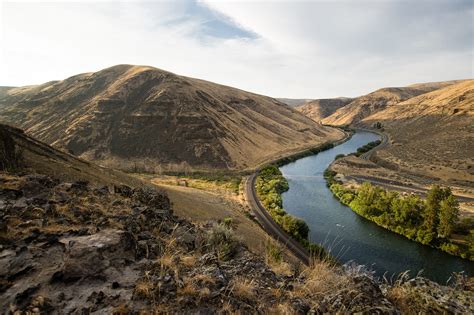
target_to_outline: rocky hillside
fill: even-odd
[[[377,122],[381,122],[384,130],[390,137],[390,145],[377,153],[378,157],[382,159],[410,169],[421,174],[446,181],[450,184],[459,184],[474,188],[474,165],[472,159],[474,155],[473,145],[474,141],[474,80],[468,80],[412,98],[365,118],[361,123],[370,126]]]
[[[411,98],[455,83],[460,81],[447,81],[443,82],[439,82],[416,84],[406,87],[395,87],[383,88],[371,93],[354,99],[347,105],[337,110],[333,114],[321,120],[323,124],[332,125],[347,125],[356,124],[365,118],[392,105],[394,105]]]
[[[300,99],[282,98],[277,98],[277,100],[292,107],[295,107],[300,106],[308,102],[312,101],[312,99]]]
[[[319,99],[310,101],[296,107],[294,108],[308,117],[319,123],[323,119],[331,115],[335,112],[340,108],[345,106],[353,100],[350,98],[344,98],[340,98],[328,99]]]
[[[82,160],[70,154],[65,153],[55,149],[40,141],[26,135],[22,130],[5,125],[0,124],[0,169],[5,170],[21,170],[26,172],[44,174],[64,180],[82,180],[92,182],[98,184],[126,184],[136,186],[144,185],[141,181],[135,179],[119,171],[103,168],[87,161]]]
[[[148,166],[148,170],[225,169],[244,169],[253,167],[277,155],[305,148],[341,138],[342,133],[334,129],[321,126],[275,99],[204,81],[176,75],[159,69],[143,66],[119,65],[94,73],[87,73],[74,76],[62,81],[53,81],[40,85],[5,89],[0,95],[0,121],[24,129],[26,133],[46,143],[69,152],[84,159],[97,161],[101,164],[126,169]]]
[[[0,305],[2,313],[25,314],[101,313],[113,314],[160,313],[279,313],[292,314],[348,312],[389,313],[468,313],[474,306],[474,296],[463,277],[458,277],[451,287],[441,286],[422,278],[407,280],[402,277],[394,283],[381,282],[359,266],[336,266],[324,261],[315,261],[311,267],[289,266],[282,259],[281,245],[269,241],[264,257],[250,253],[234,234],[232,224],[212,222],[198,226],[173,215],[172,203],[164,192],[151,188],[132,188],[123,184],[98,185],[81,180],[66,181],[50,176],[29,173],[35,171],[22,158],[21,150],[9,140],[13,138],[7,128],[0,142],[2,165],[0,172]],[[32,143],[31,151],[43,152]]]

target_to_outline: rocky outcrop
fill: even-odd
[[[165,193],[149,188],[132,188],[124,185],[108,186],[93,186],[84,181],[62,182],[43,175],[16,175],[0,173],[0,309],[2,313],[23,314],[130,314],[159,312],[172,313],[289,313],[294,314],[319,313],[398,313],[405,310],[406,300],[418,296],[429,304],[416,303],[415,311],[467,313],[473,306],[474,296],[463,288],[450,288],[437,285],[427,280],[383,285],[369,273],[353,268],[343,268],[318,262],[319,269],[303,269],[295,265],[289,273],[281,274],[274,271],[261,257],[249,252],[236,238],[229,227],[222,223],[211,222],[202,226],[194,225],[173,215],[170,201]],[[310,282],[318,285],[309,286]]]

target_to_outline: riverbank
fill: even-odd
[[[463,272],[470,277],[474,276],[474,265],[470,261],[453,256],[436,249],[414,242],[375,224],[361,217],[335,198],[327,186],[323,174],[336,157],[341,154],[348,155],[366,144],[380,139],[378,134],[362,131],[357,131],[350,140],[334,148],[315,155],[306,157],[280,167],[280,170],[289,183],[289,190],[282,194],[283,206],[286,212],[304,220],[310,228],[309,239],[320,244],[343,264],[351,261],[366,266],[373,271],[380,277],[398,275],[409,270],[410,276],[414,277],[421,271],[427,277],[444,285],[454,272]]]
[[[277,159],[257,170],[251,177],[256,179],[253,181],[245,181],[248,186],[250,182],[251,187],[247,187],[250,192],[247,198],[254,198],[253,202],[249,201],[249,205],[253,204],[257,207],[253,211],[257,218],[261,211],[262,217],[270,216],[266,221],[267,225],[272,226],[275,234],[283,234],[276,237],[278,238],[291,238],[304,247],[308,252],[302,253],[304,250],[297,248],[299,246],[288,246],[290,242],[282,239],[289,249],[294,248],[297,249],[293,252],[297,257],[304,256],[305,263],[310,262],[311,258],[316,256],[320,258],[335,262],[337,261],[319,244],[313,243],[308,240],[309,227],[304,221],[285,212],[282,206],[282,201],[281,194],[288,190],[288,183],[277,167],[290,163],[307,156],[314,155],[332,148],[350,139],[354,132],[347,129],[340,129],[345,135],[343,139],[330,143],[325,143],[319,146],[312,148],[284,157]],[[282,233],[276,233],[278,230],[275,225],[282,229]]]
[[[334,196],[343,204],[347,206],[353,211],[364,218],[390,231],[398,234],[418,243],[438,249],[455,256],[474,261],[474,256],[468,243],[453,242],[449,235],[442,237],[438,237],[439,232],[425,229],[424,224],[426,219],[421,218],[426,206],[426,202],[414,195],[404,197],[395,192],[390,192],[378,187],[373,186],[369,183],[364,183],[358,190],[346,188],[339,181],[335,179],[336,173],[328,168],[325,172],[324,176],[328,186]],[[450,232],[455,226],[450,226]],[[384,209],[379,209],[381,205]],[[440,201],[441,205],[444,201]],[[445,200],[449,199],[447,196]]]

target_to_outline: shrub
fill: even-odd
[[[231,217],[228,217],[224,218],[223,222],[224,224],[227,228],[231,228],[232,222],[233,224],[233,219]]]
[[[283,258],[283,250],[280,244],[270,238],[269,237],[266,241],[265,246],[266,259],[267,263],[278,263],[282,262]]]
[[[239,242],[235,236],[232,230],[224,224],[215,224],[209,232],[208,231],[207,237],[206,244],[210,249],[216,253],[218,259],[223,260],[227,260],[233,257],[237,252]]]

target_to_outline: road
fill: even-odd
[[[388,136],[382,132],[381,132],[377,130],[372,130],[360,128],[355,128],[355,130],[359,131],[363,131],[375,133],[381,136],[381,143],[367,152],[359,156],[359,158],[366,160],[370,160],[370,159],[375,151],[383,148],[387,146],[388,144]]]
[[[258,171],[246,178],[245,185],[245,192],[248,204],[265,231],[274,238],[283,244],[299,259],[306,265],[310,265],[310,254],[301,244],[292,238],[275,222],[267,211],[263,206],[257,196],[255,189],[255,182]]]
[[[399,182],[393,181],[388,179],[376,178],[370,176],[356,175],[351,176],[346,176],[346,178],[355,180],[359,182],[367,181],[390,190],[395,190],[405,192],[411,192],[419,194],[425,197],[429,189],[420,187],[416,188]],[[376,130],[372,130],[361,128],[354,128],[358,131],[364,131],[376,133],[381,136],[381,143],[369,151],[358,157],[365,160],[370,160],[374,152],[383,148],[388,145],[388,136],[384,133],[380,131]],[[465,196],[455,195],[459,202],[474,202],[474,198],[469,197]],[[408,173],[403,175],[408,176]]]

